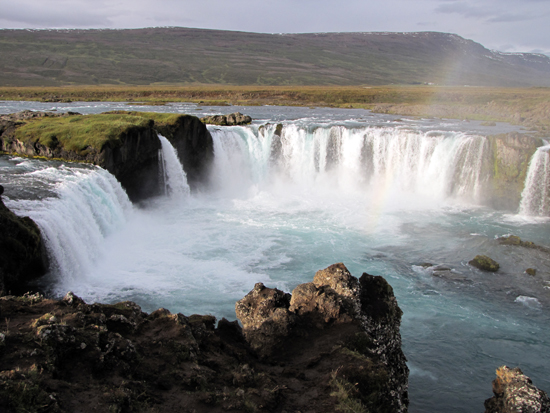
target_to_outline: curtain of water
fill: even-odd
[[[460,133],[424,133],[391,128],[349,128],[342,126],[318,127],[305,127],[294,124],[285,125],[279,136],[274,133],[274,126],[256,131],[252,128],[211,129],[216,157],[213,179],[217,187],[227,190],[266,184],[276,180],[310,188],[316,186],[348,191],[379,189],[386,191],[403,191],[433,198],[442,199],[452,196],[474,201],[478,200],[482,183],[482,166],[484,154],[487,149],[487,139],[480,136],[471,136]]]
[[[27,200],[11,201],[7,203],[14,212],[30,216],[40,228],[49,254],[51,270],[61,280],[68,281],[84,275],[93,264],[102,249],[105,237],[123,225],[132,206],[125,192],[118,181],[105,170],[99,168],[88,171],[64,169],[57,172],[60,180],[55,189],[57,196],[39,200]],[[35,176],[43,174],[50,174],[49,179],[56,179],[50,175],[53,168],[29,172]]]
[[[543,216],[550,216],[550,146],[546,141],[546,145],[538,148],[531,160],[529,166],[520,205],[520,215]]]
[[[179,159],[176,149],[171,144],[164,136],[157,134],[161,143],[161,150],[159,153],[160,174],[163,179],[165,195],[177,198],[185,198],[189,196],[190,192],[190,188],[188,184],[186,174]]]

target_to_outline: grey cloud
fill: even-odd
[[[20,1],[16,7],[12,6],[4,7],[6,2],[2,1],[0,5],[2,9],[2,13],[1,20],[10,22],[11,26],[47,28],[52,27],[68,28],[83,27],[107,27],[112,24],[110,19],[105,12],[101,12],[103,6],[99,2],[89,9],[83,9],[81,2],[72,2],[63,0],[50,2],[37,2],[26,0],[28,1]]]
[[[462,2],[454,2],[450,3],[446,3],[436,7],[435,11],[441,13],[455,13],[461,15],[465,17],[485,17],[489,16],[495,12],[493,12],[485,9],[485,8],[477,6],[470,6],[469,4]]]

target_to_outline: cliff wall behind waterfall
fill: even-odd
[[[91,163],[103,167],[115,176],[125,189],[132,201],[136,201],[160,194],[159,171],[159,159],[158,155],[161,145],[157,135],[157,131],[167,137],[180,154],[180,159],[187,174],[190,187],[195,187],[202,182],[213,156],[212,147],[212,139],[204,124],[196,117],[185,115],[161,114],[119,111],[111,113],[84,116],[70,113],[59,115],[47,113],[25,111],[14,115],[5,115],[0,118],[1,150],[12,154],[70,161]]]

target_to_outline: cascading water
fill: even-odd
[[[44,185],[49,184],[50,191],[57,195],[40,200],[32,199],[8,200],[6,205],[18,214],[30,216],[38,225],[44,238],[50,260],[51,272],[55,273],[58,281],[68,282],[77,281],[85,277],[104,247],[105,238],[124,225],[132,206],[120,183],[108,172],[100,168],[84,169],[65,167],[40,169],[43,165],[38,161],[22,161],[29,166],[27,174],[29,180],[38,181]]]
[[[524,189],[521,196],[521,200],[519,212],[521,215],[542,216],[550,216],[550,144],[545,141],[545,145],[537,149],[530,162],[526,178]]]
[[[346,191],[381,191],[385,193],[404,192],[439,200],[454,197],[476,202],[483,182],[481,171],[484,153],[487,147],[486,138],[479,136],[468,136],[463,133],[437,132],[422,133],[394,128],[348,128],[341,126],[306,128],[291,124],[284,127],[280,135],[276,134],[274,124],[255,132],[251,129],[238,128],[221,130],[212,129],[217,160],[214,178],[220,187],[227,187],[237,182],[242,187],[248,185],[265,185],[276,180],[303,187],[335,189]]]
[[[159,150],[159,169],[163,183],[164,189],[164,194],[177,199],[182,199],[188,197],[190,193],[190,188],[188,184],[186,174],[179,159],[176,149],[172,145],[164,136],[157,134],[161,143],[161,150]]]

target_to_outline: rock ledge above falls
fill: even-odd
[[[9,321],[9,327],[0,337],[0,411],[22,410],[52,412],[131,411],[200,412],[243,411],[249,412],[298,411],[333,412],[342,409],[396,412],[407,412],[407,391],[408,371],[402,351],[399,330],[401,314],[391,288],[383,278],[364,274],[359,280],[351,276],[343,264],[336,264],[316,273],[313,283],[299,285],[291,295],[258,284],[237,306],[245,330],[238,323],[222,319],[215,328],[215,318],[211,316],[172,314],[163,308],[146,315],[136,303],[124,302],[112,305],[86,303],[70,292],[61,300],[49,300],[38,295],[0,297],[0,314]]]

